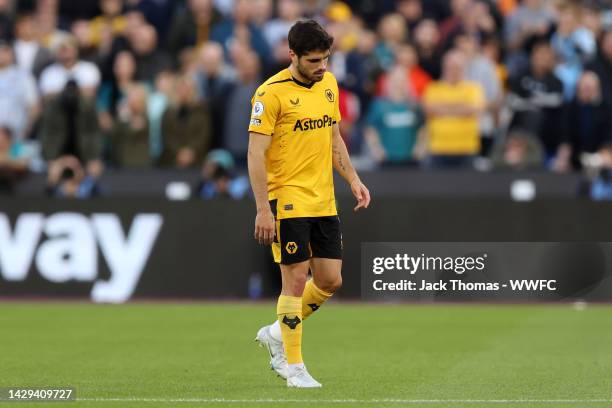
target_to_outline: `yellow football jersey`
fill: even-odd
[[[477,115],[471,116],[444,116],[432,117],[428,119],[429,149],[432,154],[447,155],[459,154],[472,155],[477,154],[480,150],[479,120]],[[461,103],[475,107],[481,107],[485,105],[485,99],[482,89],[479,84],[467,81],[454,85],[439,81],[430,84],[426,89],[423,99],[424,103],[447,103],[452,104]]]
[[[287,218],[332,216],[337,214],[334,192],[332,153],[332,125],[340,121],[338,85],[333,74],[326,72],[322,80],[311,85],[304,84],[293,78],[288,68],[266,80],[257,90],[252,100],[252,110],[249,131],[271,136],[271,144],[266,154],[266,164],[268,183],[268,196],[270,200],[277,199],[277,219]]]

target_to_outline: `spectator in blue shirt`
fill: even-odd
[[[376,162],[383,165],[414,164],[414,148],[418,138],[418,134],[424,122],[422,113],[409,94],[405,72],[401,69],[394,69],[389,73],[386,92],[384,97],[375,100],[370,107],[366,121],[365,137],[373,157]]]

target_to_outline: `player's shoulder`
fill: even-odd
[[[327,84],[332,85],[335,87],[337,87],[337,80],[335,76],[332,72],[328,71],[326,71],[323,78],[323,82]]]

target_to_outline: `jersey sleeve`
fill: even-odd
[[[252,107],[249,128],[249,132],[259,133],[272,136],[280,111],[280,104],[276,95],[268,90],[262,85],[255,93],[251,101]]]
[[[333,77],[333,81],[335,86],[335,90],[336,96],[334,103],[334,114],[333,119],[335,123],[337,123],[341,121],[342,117],[341,118],[340,107],[340,93],[338,85],[335,77]]]

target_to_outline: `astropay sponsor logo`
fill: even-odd
[[[12,229],[7,215],[0,212],[0,277],[7,281],[18,282],[26,279],[33,262],[39,275],[52,283],[62,283],[70,281],[94,282],[91,297],[93,301],[118,303],[128,300],[134,292],[148,259],[163,222],[161,214],[137,214],[124,233],[118,215],[110,213],[96,213],[88,217],[79,213],[61,212],[46,216],[40,213],[24,213],[18,216]],[[110,278],[106,281],[98,278],[98,247],[110,270]]]
[[[309,118],[302,119],[295,122],[293,130],[294,132],[298,130],[303,131],[314,130],[333,126],[333,118],[325,114],[322,118],[315,119]]]

